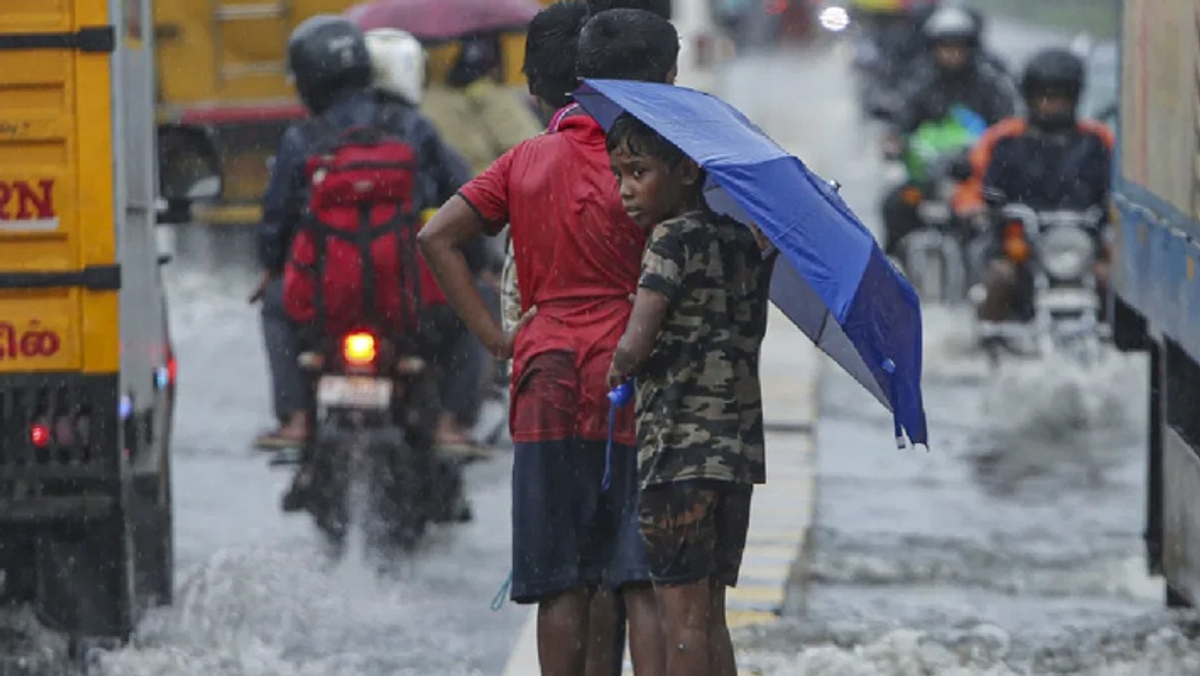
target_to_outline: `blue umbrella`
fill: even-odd
[[[581,106],[607,129],[622,112],[629,112],[669,140],[708,171],[706,194],[710,207],[746,223],[754,222],[781,252],[771,285],[771,299],[800,329],[894,414],[897,443],[927,444],[927,429],[921,391],[922,347],[920,308],[915,290],[887,259],[872,235],[830,185],[779,146],[737,110],[716,97],[690,89],[663,84],[588,79],[574,95]]]

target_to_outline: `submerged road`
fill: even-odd
[[[1195,616],[1163,611],[1163,583],[1146,575],[1143,550],[1147,370],[1144,356],[1112,354],[1096,370],[1083,371],[1057,361],[1008,364],[996,376],[972,345],[966,308],[925,307],[925,393],[932,445],[930,453],[895,449],[890,417],[863,389],[828,362],[823,369],[817,445],[817,503],[814,527],[790,591],[787,617],[776,625],[739,631],[745,666],[778,676],[1014,676],[1018,674],[1185,675],[1200,673],[1200,624]],[[836,47],[787,58],[776,55],[745,58],[728,74],[729,96],[819,174],[843,183],[842,195],[878,234],[878,204],[886,187],[878,151],[879,129],[858,119],[846,51]],[[990,43],[1018,69],[1034,49],[1064,40],[1055,35],[997,22]]]
[[[1034,364],[991,378],[966,337],[966,315],[953,309],[926,309],[926,393],[933,447],[929,454],[895,450],[889,417],[858,386],[827,365],[821,380],[816,522],[783,622],[738,633],[745,664],[778,676],[1007,676],[1015,674],[1173,675],[1200,674],[1196,621],[1160,611],[1161,583],[1145,578],[1141,558],[1145,368],[1139,359],[1115,357],[1098,372],[1076,373],[1056,364]],[[101,672],[110,676],[347,676],[500,674],[525,614],[509,604],[496,613],[488,608],[509,568],[508,454],[472,468],[468,478],[477,521],[434,531],[422,551],[397,574],[382,578],[353,560],[331,569],[320,555],[318,535],[305,516],[284,516],[277,507],[288,473],[271,470],[249,442],[270,420],[267,379],[257,314],[244,300],[256,277],[248,229],[190,227],[175,230],[176,261],[167,268],[180,383],[174,464],[178,592],[176,606],[151,614],[133,646],[105,658]],[[725,96],[824,177],[840,180],[846,198],[872,226],[881,186],[875,129],[859,120],[844,53],[836,50],[744,56],[727,72]],[[1048,37],[1000,25],[994,41],[1018,58]]]

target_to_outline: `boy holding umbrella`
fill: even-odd
[[[736,584],[748,530],[753,486],[765,482],[764,442],[759,355],[766,328],[768,292],[773,256],[763,257],[766,241],[758,232],[708,209],[704,196],[705,173],[685,153],[627,112],[613,122],[606,140],[626,213],[650,233],[631,319],[612,360],[608,382],[613,388],[637,376],[639,523],[664,621],[668,676],[736,676],[733,647],[725,621],[725,589]]]

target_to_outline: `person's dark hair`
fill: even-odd
[[[497,71],[501,65],[498,37],[493,34],[482,34],[464,37],[461,41],[461,50],[456,62],[447,75],[446,81],[449,86],[459,88],[465,87],[476,81]]]
[[[675,68],[679,50],[679,37],[673,25],[662,17],[646,10],[632,9],[613,9],[594,15],[584,26],[579,39],[577,66],[577,75],[581,78],[619,79],[666,83],[669,74]]]
[[[613,123],[607,133],[606,146],[609,154],[622,147],[633,155],[658,159],[673,168],[687,157],[683,151],[636,117],[628,113],[622,113]]]
[[[540,11],[533,19],[528,27],[523,72],[527,78],[529,93],[555,108],[560,108],[571,102],[570,93],[576,89],[578,82],[575,71],[575,65],[580,32],[589,15],[588,6],[584,0],[562,0]]]
[[[587,0],[588,7],[592,15],[614,9],[639,9],[648,11],[668,20],[672,19],[672,0]]]

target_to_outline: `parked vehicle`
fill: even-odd
[[[1193,606],[1200,600],[1200,420],[1196,407],[1200,394],[1200,285],[1196,274],[1200,251],[1200,184],[1195,181],[1200,139],[1192,103],[1200,92],[1194,73],[1200,62],[1195,33],[1200,0],[1123,0],[1120,49],[1118,161],[1114,173],[1114,203],[1117,215],[1114,243],[1114,341],[1120,349],[1150,353],[1146,558],[1151,572],[1166,577],[1166,603],[1171,606]]]
[[[153,122],[154,39],[149,0],[67,0],[51,3],[0,4],[0,23],[13,31],[0,37],[0,80],[6,113],[0,167],[0,335],[0,566],[4,570],[3,594],[8,601],[31,602],[42,623],[67,634],[73,656],[82,658],[92,644],[128,640],[144,608],[172,602],[174,580],[170,444],[177,375],[160,266],[170,259],[159,254],[154,223],[187,220],[192,200],[217,198],[221,190],[220,169],[211,141],[199,130],[179,135],[187,143],[157,148]]]
[[[214,139],[220,156],[226,189],[220,204],[205,208],[201,216],[205,222],[227,224],[254,224],[261,219],[259,203],[268,178],[270,161],[287,126],[307,115],[287,79],[285,54],[287,40],[293,29],[303,21],[317,14],[342,14],[359,0],[295,0],[291,2],[247,2],[235,0],[154,0],[153,21],[158,44],[157,119],[166,137],[182,130],[206,130]],[[524,48],[524,32],[514,32],[501,35],[504,82],[519,96],[526,86],[521,71]],[[429,82],[443,82],[462,48],[456,40],[427,44]]]

